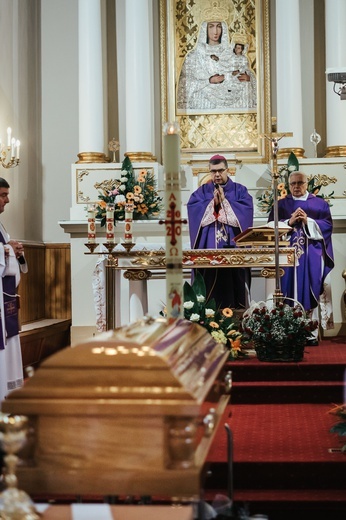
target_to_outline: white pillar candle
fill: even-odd
[[[89,204],[88,207],[88,243],[95,243],[96,241],[96,224],[95,220],[96,208],[95,204]]]
[[[114,212],[115,206],[113,203],[109,203],[106,207],[106,238],[107,242],[112,243],[114,243],[115,239],[114,230]]]
[[[10,147],[11,145],[11,131],[12,133],[11,127],[8,127],[7,130],[7,146]]]
[[[183,283],[182,260],[182,237],[181,204],[180,169],[180,148],[179,125],[176,123],[165,123],[163,130],[164,134],[163,139],[163,161],[165,176],[165,214],[166,236],[165,240],[166,250],[166,300],[167,316],[169,320],[176,318],[183,317]]]
[[[133,213],[134,205],[131,203],[129,203],[125,205],[125,223],[124,238],[124,242],[127,243],[132,243],[133,238],[132,229],[133,217]]]
[[[11,140],[11,158],[14,158],[15,156],[15,146],[16,140],[17,139],[13,138]]]
[[[16,142],[16,159],[19,160],[20,156],[20,142],[18,139]],[[1,148],[1,141],[0,143],[0,150]]]

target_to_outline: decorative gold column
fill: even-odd
[[[285,148],[279,149],[279,150],[277,155],[278,159],[288,158],[291,152],[293,152],[299,160],[307,157],[304,155],[305,151],[304,148],[294,147],[296,148]]]
[[[128,156],[132,163],[133,162],[156,162],[157,158],[150,152],[127,152],[123,155]]]
[[[110,160],[104,153],[96,152],[82,152],[78,154],[79,161],[76,161],[76,164],[83,163],[105,163],[110,161]]]
[[[303,143],[303,128],[301,78],[301,52],[300,29],[300,19],[299,0],[276,0],[276,67],[277,89],[277,132],[281,133],[286,130],[291,133],[292,137],[287,139],[288,147],[278,151],[277,158],[287,157],[292,149],[299,158],[304,157],[304,149],[301,147]],[[290,37],[287,39],[287,27],[290,27]]]
[[[109,161],[104,152],[105,147],[104,128],[104,106],[102,56],[101,0],[79,0],[78,5],[79,74],[79,150],[77,163],[103,163]]]
[[[327,50],[326,55],[326,74],[333,73],[344,72],[346,63],[346,49],[344,43],[344,36],[346,20],[346,2],[343,0],[325,0],[325,46]],[[325,155],[326,158],[337,157],[346,157],[346,100],[341,100],[340,96],[333,90],[334,83],[329,81],[326,75],[326,115],[327,145]],[[333,48],[333,52],[328,52]]]

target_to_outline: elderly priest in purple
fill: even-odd
[[[191,247],[195,249],[212,249],[231,248],[236,246],[233,238],[253,225],[253,200],[246,187],[241,184],[232,181],[228,172],[228,166],[226,158],[220,155],[214,155],[209,162],[209,169],[212,180],[202,185],[191,195],[187,205]],[[207,292],[207,299],[215,298],[217,307],[222,308],[229,307],[242,309],[247,308],[249,300],[250,279],[250,268],[207,268],[199,270],[205,280]]]
[[[331,240],[333,225],[329,204],[322,198],[309,193],[307,189],[308,183],[307,177],[303,172],[293,171],[289,177],[289,184],[290,194],[278,201],[278,219],[287,223],[292,229],[289,235],[290,245],[295,248],[299,264],[297,268],[286,268],[285,273],[281,280],[281,290],[284,296],[298,300],[314,319],[318,319],[318,306],[321,302],[321,323],[324,328],[330,328],[332,324],[331,298],[327,296],[330,285],[328,281],[328,276],[334,265],[332,244]],[[318,330],[315,335],[306,343],[311,346],[318,345]],[[267,221],[274,220],[273,208]]]

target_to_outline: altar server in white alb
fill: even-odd
[[[24,257],[24,249],[22,243],[11,239],[1,222],[0,223],[0,402],[4,399],[10,391],[23,385],[23,374],[21,350],[19,334],[18,301],[16,290],[19,284],[20,278],[20,272],[26,273],[28,269],[26,261]],[[4,212],[6,204],[9,204],[9,183],[4,179],[0,177],[0,214]]]

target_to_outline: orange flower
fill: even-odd
[[[133,200],[134,198],[134,194],[131,192],[130,192],[126,194],[126,198],[129,200]]]
[[[286,189],[282,189],[281,193],[281,197],[284,198],[287,196],[287,191]]]
[[[231,317],[233,316],[233,312],[232,309],[228,308],[224,308],[222,311],[222,314],[226,317]]]
[[[219,327],[218,323],[214,322],[216,321],[212,321],[209,323],[210,327],[211,327],[215,329],[218,329]]]
[[[138,204],[137,211],[140,213],[144,215],[145,214],[148,212],[148,208],[146,204],[143,203],[139,205]]]
[[[236,350],[240,350],[241,342],[240,338],[238,338],[235,340],[230,339],[230,341],[232,349]]]
[[[137,182],[141,183],[145,183],[146,179],[147,173],[145,170],[141,170],[139,173],[137,180]]]
[[[137,195],[141,193],[142,192],[142,188],[140,186],[136,185],[135,185],[133,189],[134,193]]]
[[[102,200],[98,202],[99,207],[103,209],[105,209],[107,205],[108,204],[104,201]]]
[[[282,190],[285,189],[285,185],[282,181],[282,183],[279,183],[277,187],[278,190]]]

